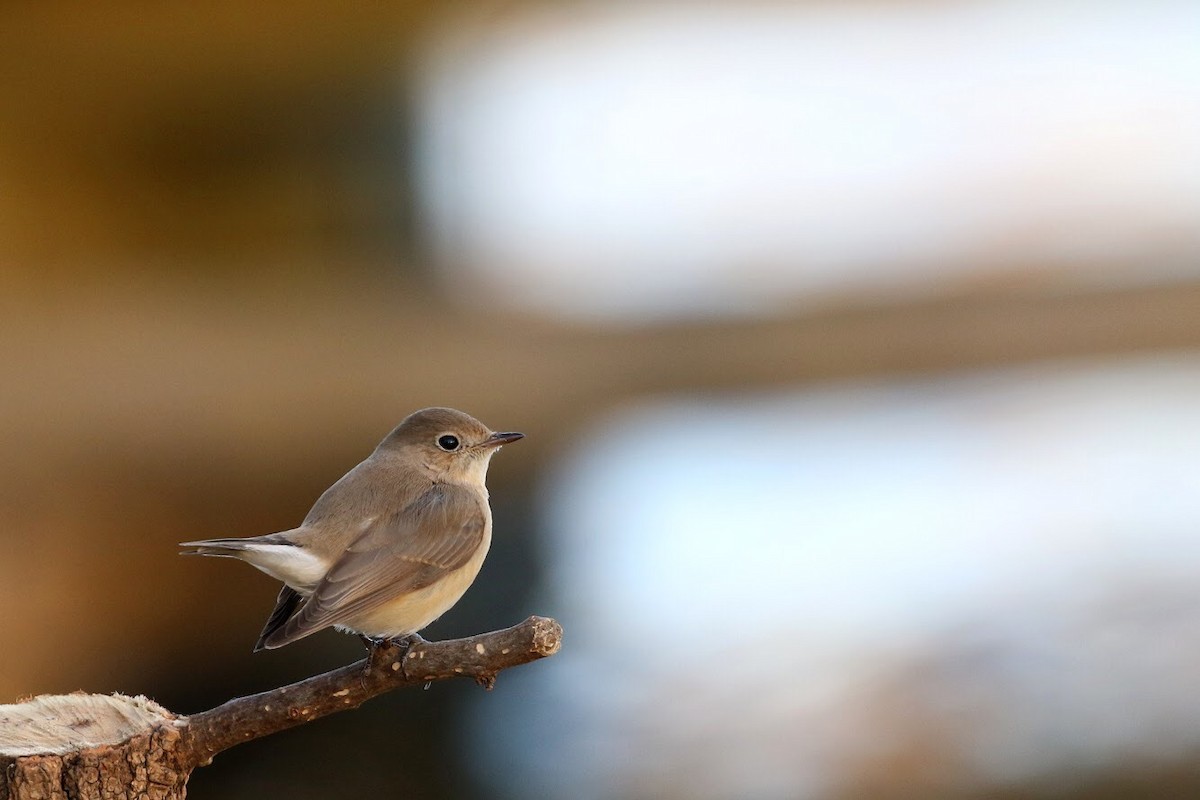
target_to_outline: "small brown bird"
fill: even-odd
[[[410,415],[382,440],[373,453],[323,493],[298,528],[257,537],[216,539],[182,543],[188,554],[239,558],[286,584],[253,650],[277,648],[331,626],[373,639],[406,637],[421,630],[455,605],[476,577],[490,546],[492,522],[485,479],[490,459],[503,445],[524,438],[520,432],[493,432],[473,417],[450,408],[426,408]]]

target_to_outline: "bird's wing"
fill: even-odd
[[[276,604],[255,645],[254,652],[258,652],[266,648],[266,641],[272,634],[283,626],[303,600],[303,596],[293,588],[285,584],[281,589]]]
[[[275,648],[374,609],[408,593],[424,588],[465,565],[483,543],[487,518],[485,502],[469,490],[449,485],[436,485],[405,508],[389,517],[378,519],[346,549],[308,599],[286,622],[264,640],[265,648]]]

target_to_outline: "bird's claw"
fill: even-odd
[[[357,636],[368,650],[363,671],[363,676],[369,675],[376,660],[376,655],[381,648],[390,647],[397,647],[401,649],[399,664],[403,664],[411,649],[415,645],[427,643],[425,639],[415,632],[407,635],[393,638],[379,637],[371,637],[361,633]],[[397,668],[393,664],[393,669]]]

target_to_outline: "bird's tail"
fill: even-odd
[[[303,590],[316,585],[324,576],[330,566],[326,561],[291,539],[293,531],[284,531],[263,536],[244,538],[222,538],[181,543],[181,554],[236,558],[245,562],[287,584]]]
[[[255,548],[263,542],[252,539],[224,538],[181,543],[179,546],[192,549],[179,551],[181,555],[195,555],[214,556],[237,557],[238,553]]]

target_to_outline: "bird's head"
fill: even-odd
[[[391,457],[412,458],[414,467],[426,469],[434,479],[467,484],[483,483],[491,456],[504,445],[523,438],[525,434],[514,432],[494,432],[478,420],[463,412],[454,409],[434,407],[415,412],[402,421],[378,446],[376,453]]]

